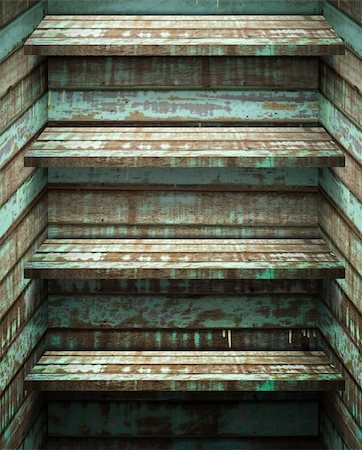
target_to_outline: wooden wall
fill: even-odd
[[[53,238],[171,237],[318,237],[318,170],[311,168],[289,169],[55,169],[49,170],[49,236]],[[318,344],[317,314],[319,282],[307,280],[275,282],[255,281],[226,282],[142,281],[53,281],[49,282],[49,327],[47,337],[48,349],[108,350],[137,349],[275,349],[316,349]],[[318,60],[314,58],[243,58],[101,57],[64,58],[49,58],[49,119],[50,123],[104,124],[184,124],[192,126],[227,123],[317,124],[318,119]],[[112,445],[124,448],[145,434],[156,437],[158,448],[195,448],[213,448],[214,442],[201,436],[219,436],[218,448],[263,448],[267,445],[307,448],[309,437],[318,435],[317,396],[301,397],[294,393],[286,395],[240,395],[222,399],[190,398],[174,395],[172,403],[160,398],[133,397],[126,399],[96,395],[76,396],[52,395],[49,399],[49,445],[100,445]],[[156,13],[230,13],[251,12],[250,2],[192,1],[147,2],[147,10]],[[115,13],[145,13],[144,2],[72,2],[51,0],[49,7],[52,13]],[[317,13],[317,2],[276,1],[271,5],[265,2],[253,2],[254,13]],[[177,444],[161,441],[170,435],[177,437]],[[301,440],[284,442],[280,436]],[[275,418],[281,418],[284,427],[277,426]],[[278,438],[276,442],[265,437],[270,435]],[[102,418],[96,425],[94,417]]]
[[[339,449],[358,449],[362,447],[362,379],[361,375],[362,359],[361,355],[362,345],[362,284],[361,280],[362,272],[362,121],[361,116],[362,74],[362,2],[354,1],[337,0],[324,3],[323,12],[334,28],[342,37],[347,45],[346,55],[323,58],[320,64],[320,121],[339,142],[343,146],[346,160],[346,168],[324,169],[319,172],[320,201],[319,221],[322,232],[331,240],[336,254],[344,261],[346,268],[346,276],[344,280],[328,281],[323,284],[322,297],[319,309],[319,325],[322,335],[322,345],[334,363],[342,372],[346,381],[345,393],[325,395],[323,401],[324,409],[321,413],[321,432],[323,440],[328,448]]]
[[[47,218],[47,201],[45,193],[47,174],[45,170],[24,168],[23,161],[24,154],[31,141],[47,121],[47,63],[40,57],[24,56],[22,42],[33,30],[45,14],[45,2],[31,0],[1,1],[0,5],[0,211],[0,377],[0,448],[38,448],[44,442],[47,424],[46,410],[42,396],[37,393],[24,392],[23,379],[44,350],[47,320],[46,290],[43,282],[27,280],[23,278],[23,267],[28,257],[46,236]]]

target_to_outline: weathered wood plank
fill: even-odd
[[[227,402],[208,402],[178,401],[166,402],[112,401],[101,404],[93,401],[78,402],[69,400],[64,401],[60,400],[49,402],[49,413],[52,420],[48,432],[52,436],[84,436],[84,429],[90,430],[91,436],[132,436],[136,437],[146,436],[150,437],[189,436],[253,436],[292,436],[297,435],[302,436],[315,433],[317,424],[317,403],[313,401],[288,401],[284,402],[262,401],[243,401],[236,398]],[[282,426],[280,418],[289,416],[288,420]],[[100,413],[104,420],[99,420],[95,423],[94,417],[100,417]],[[262,427],[258,426],[261,420],[266,424]],[[80,417],[76,422],[71,417]],[[280,416],[275,413],[276,409],[280,411]],[[127,421],[121,418],[128,417]]]
[[[38,0],[4,0],[0,2],[0,27],[2,27],[22,13],[38,1]]]
[[[281,122],[314,123],[318,121],[318,93],[313,90],[291,91],[249,90],[198,90],[192,91],[178,90],[176,94],[174,90],[144,91],[139,90],[123,91],[51,91],[49,93],[49,121],[62,122],[63,126],[67,122],[142,122],[171,122],[228,122],[245,123],[256,122],[277,123]]]
[[[295,294],[306,294],[310,295],[319,293],[319,282],[315,280],[224,280],[217,281],[203,280],[190,281],[182,280],[140,280],[136,281],[126,280],[75,280],[68,282],[64,280],[60,281],[56,280],[48,280],[48,293],[51,295],[58,295],[62,296],[71,295],[133,295],[137,296],[142,295],[189,296],[216,295],[239,295],[243,296],[252,294],[259,295],[282,294],[288,294],[292,296]]]
[[[281,55],[305,55],[336,54],[344,52],[343,42],[328,25],[323,16],[286,16],[281,29],[279,16],[179,16],[124,16],[113,16],[110,21],[110,16],[93,16],[91,22],[84,17],[64,16],[46,16],[25,44],[25,52],[47,55],[87,55],[100,56],[105,55],[134,56],[138,55],[167,56],[219,56],[256,55],[260,56]]]
[[[20,48],[12,54],[4,61],[0,65],[0,78],[2,82],[0,86],[0,97],[3,97],[7,91],[18,83],[37,67],[45,58],[37,56],[31,55],[25,55],[23,48]],[[4,3],[11,4],[11,1],[4,1],[0,3],[0,8]]]
[[[345,55],[326,56],[322,58],[325,63],[331,68],[348,83],[360,93],[362,92],[362,82],[361,78],[362,68],[362,60],[350,50],[346,50]]]
[[[270,351],[281,350],[316,350],[318,346],[318,329],[268,329],[259,328],[255,329],[238,329],[230,331],[230,341],[228,337],[228,333],[217,330],[212,330],[205,329],[185,331],[180,329],[150,330],[146,331],[138,330],[108,330],[50,329],[47,337],[50,350],[79,350],[86,351],[90,349],[99,350],[140,350],[173,350],[177,351],[192,350],[213,351],[217,350],[226,351],[230,349],[252,351],[266,350]]]
[[[16,85],[5,94],[0,100],[0,132],[2,132],[15,120],[19,117],[43,95],[46,91],[47,67],[45,63],[38,66]]]
[[[49,14],[143,14],[150,12],[154,14],[163,14],[167,15],[178,14],[302,14],[306,15],[311,14],[321,14],[321,7],[313,0],[307,0],[302,2],[299,0],[274,0],[272,4],[267,3],[263,0],[254,0],[251,4],[249,0],[230,0],[218,3],[213,0],[203,0],[202,2],[193,0],[185,0],[181,3],[176,0],[170,0],[166,3],[160,4],[158,0],[130,0],[120,2],[117,0],[104,0],[101,5],[98,0],[77,0],[77,2],[70,0],[52,0],[49,4]]]
[[[361,92],[359,92],[357,88],[352,86],[325,64],[321,62],[320,67],[320,89],[323,94],[351,120],[358,126],[362,128],[362,114],[361,109],[362,97]]]
[[[39,278],[87,278],[169,278],[173,279],[184,278],[190,279],[207,278],[255,278],[259,279],[298,278],[336,278],[344,276],[344,269],[325,243],[320,249],[319,241],[295,240],[293,245],[288,245],[288,241],[281,240],[274,251],[268,240],[260,240],[256,243],[251,242],[250,251],[246,240],[239,240],[240,250],[232,248],[226,252],[219,240],[214,240],[211,249],[206,242],[193,240],[187,241],[181,240],[171,241],[177,252],[168,251],[167,239],[163,245],[159,240],[154,242],[159,249],[157,253],[148,252],[148,247],[152,248],[152,240],[140,241],[136,244],[137,240],[131,241],[129,246],[128,241],[116,240],[110,242],[111,246],[97,249],[97,244],[93,252],[87,252],[87,242],[75,244],[70,241],[60,240],[55,242],[47,241],[32,258],[25,267],[25,276]]]
[[[0,42],[2,42],[0,50],[0,61],[4,60],[9,55],[16,49],[20,47],[26,37],[28,37],[41,21],[45,14],[46,6],[46,2],[43,0],[35,3],[35,4],[13,20],[4,27],[0,29]]]
[[[25,166],[76,167],[190,167],[227,167],[236,166],[265,168],[287,166],[326,166],[344,163],[343,153],[339,147],[322,128],[297,130],[287,128],[276,133],[272,128],[203,128],[203,132],[190,128],[159,128],[158,130],[145,128],[111,129],[104,128],[103,133],[97,127],[96,132],[88,127],[76,132],[62,128],[47,128],[32,145],[25,157]]]
[[[98,436],[89,438],[85,437],[81,438],[77,437],[53,437],[49,438],[45,447],[47,449],[51,449],[55,448],[59,450],[79,449],[86,450],[125,450],[131,449],[144,450],[180,450],[188,448],[196,448],[200,450],[241,450],[324,450],[321,443],[316,437],[273,437],[263,438],[259,437],[221,438],[216,437],[208,438],[204,437],[196,438],[112,438],[103,438]]]
[[[331,3],[337,8],[344,13],[348,15],[355,21],[362,25],[362,6],[360,0],[329,0],[330,4]]]
[[[47,93],[37,101],[17,120],[0,135],[0,167],[2,167],[10,161],[18,152],[21,148],[25,146],[30,139],[44,126],[47,120]]]
[[[117,328],[188,328],[243,328],[264,327],[268,328],[285,327],[314,328],[316,324],[317,297],[303,295],[293,296],[289,294],[285,296],[278,295],[270,296],[251,295],[242,297],[238,295],[234,297],[222,296],[182,297],[178,296],[174,298],[157,296],[124,296],[120,297],[108,295],[86,296],[49,296],[49,327],[56,328]],[[99,311],[102,311],[102,317],[99,317]]]
[[[324,363],[320,364],[320,356],[316,357],[318,368],[310,363],[303,365],[303,356],[308,356],[307,351],[300,354],[301,359],[299,363],[289,356],[289,352],[279,352],[280,358],[284,357],[284,363],[278,366],[268,365],[268,352],[258,353],[250,352],[246,361],[235,361],[235,365],[223,365],[224,356],[229,356],[233,360],[233,351],[218,357],[216,352],[211,356],[191,352],[187,355],[174,353],[144,352],[138,357],[136,352],[131,367],[127,365],[127,352],[123,361],[123,352],[115,352],[112,356],[115,360],[104,365],[98,364],[89,365],[80,355],[79,362],[67,364],[63,359],[67,357],[67,352],[63,352],[58,355],[47,356],[45,352],[45,358],[51,359],[50,364],[37,364],[25,379],[26,385],[29,389],[52,390],[81,390],[85,391],[112,390],[146,390],[167,391],[179,390],[183,391],[214,390],[254,390],[258,391],[299,390],[326,390],[338,388],[343,389],[343,379],[329,364],[327,358]],[[94,358],[97,363],[97,353],[94,351]],[[190,364],[189,357],[196,362]],[[168,361],[171,355],[173,361]]]
[[[213,89],[221,89],[225,88],[238,89],[242,86],[254,88],[289,89],[318,89],[318,70],[317,59],[309,57],[258,58],[252,57],[158,57],[111,57],[67,58],[55,57],[49,59],[49,90],[90,90],[117,89],[121,86],[125,89],[198,89],[204,88]],[[90,79],[89,73],[94,74]]]

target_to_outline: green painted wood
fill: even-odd
[[[25,11],[35,3],[39,0],[19,0],[16,2],[9,0],[5,0],[0,3],[0,27],[2,27],[13,20],[18,16]]]
[[[336,8],[329,2],[323,2],[323,13],[326,18],[336,32],[342,37],[345,44],[349,47],[360,57],[362,57],[362,49],[361,28],[358,24],[340,11]]]
[[[39,99],[43,96],[46,91],[47,77],[47,67],[45,63],[43,63],[31,72],[22,80],[8,91],[0,100],[0,134],[4,131],[18,118],[27,110]]]
[[[31,177],[25,182],[23,184],[8,201],[1,206],[0,210],[0,214],[3,219],[0,223],[0,236],[3,237],[13,224],[24,212],[31,203],[40,193],[45,187],[47,183],[47,175],[45,169],[39,169],[31,175]]]
[[[77,2],[69,0],[48,0],[48,4],[49,14],[161,14],[319,14],[321,11],[321,6],[316,0],[273,0],[272,4],[263,0],[254,0],[251,4],[249,0],[231,0],[226,1],[204,0],[200,1],[196,0],[186,0],[181,3],[176,0],[168,0],[167,3],[161,3],[157,0],[142,0],[122,1],[121,3],[117,0],[104,0],[100,4],[98,0],[77,0]]]
[[[2,42],[0,50],[0,61],[6,58],[12,51],[21,46],[25,38],[31,34],[41,21],[46,12],[46,2],[43,0],[38,2],[7,25],[0,30],[0,42]]]
[[[144,278],[201,279],[247,278],[258,279],[321,278],[336,278],[344,276],[344,269],[323,241],[283,240],[261,240],[255,241],[245,240],[225,241],[211,240],[177,240],[172,241],[164,240],[100,240],[98,244],[94,241],[47,240],[25,267],[25,278],[69,278],[80,279],[106,278],[111,279],[123,278],[140,279]]]
[[[348,369],[359,385],[361,385],[362,377],[361,370],[362,363],[361,358],[361,354],[358,348],[351,339],[338,321],[331,313],[326,305],[320,302],[319,307],[319,326],[323,334],[331,346],[335,351],[347,369]]]
[[[145,296],[113,296],[109,295],[89,296],[49,296],[49,327],[62,328],[100,328],[105,329],[112,328],[175,328],[195,329],[204,328],[246,328],[263,327],[267,328],[284,327],[314,328],[316,324],[316,311],[318,298],[311,295],[305,295],[293,296],[289,294],[285,296],[276,295],[272,296],[260,296],[255,295],[231,297],[227,296],[177,297]]]
[[[253,90],[243,91],[181,91],[173,91],[49,91],[49,104],[48,117],[49,121],[61,121],[63,125],[70,121],[83,122],[163,122],[167,121],[184,122],[274,122],[293,122],[304,123],[317,122],[318,114],[318,95],[316,91],[300,91],[296,92],[274,91],[257,91]]]
[[[345,450],[345,445],[341,436],[336,429],[334,425],[330,420],[323,407],[319,414],[320,432],[321,438],[325,448],[329,449],[340,450]]]
[[[74,184],[75,180],[78,184],[93,185],[101,183],[107,183],[111,185],[134,184],[152,185],[156,184],[175,185],[193,185],[196,178],[199,185],[237,185],[246,189],[250,187],[259,187],[274,188],[281,191],[289,187],[312,187],[318,185],[318,172],[316,168],[273,168],[261,170],[257,168],[229,168],[225,170],[221,168],[193,168],[191,178],[189,168],[146,168],[48,168],[48,184]]]
[[[339,147],[322,128],[298,128],[286,127],[282,128],[256,127],[192,127],[169,127],[147,128],[143,127],[95,128],[63,128],[47,127],[31,146],[25,157],[25,166],[60,167],[188,167],[253,167],[264,168],[290,166],[323,166],[344,165],[344,157]]]
[[[27,323],[16,339],[4,355],[1,362],[3,370],[0,374],[0,391],[4,390],[11,379],[21,367],[27,357],[46,332],[47,324],[46,304],[42,304]]]
[[[19,450],[26,450],[43,449],[45,444],[45,440],[47,435],[48,420],[47,412],[44,408],[42,411],[26,434],[24,438],[19,447]]]
[[[112,438],[108,437],[104,438],[100,437],[85,438],[70,437],[68,438],[60,437],[49,438],[45,447],[47,449],[69,450],[71,448],[80,448],[83,450],[119,450],[123,449],[166,450],[187,450],[193,448],[200,450],[286,450],[294,449],[295,450],[323,450],[324,447],[316,437],[274,437],[262,438],[258,437],[242,438],[220,438],[216,437],[210,438],[203,437],[197,438]]]
[[[118,90],[121,85],[125,89],[186,89],[190,90],[199,89],[240,89],[240,86],[263,89],[318,89],[318,59],[311,57],[230,57],[124,57],[80,57],[76,58],[58,57],[49,58],[49,89],[54,90]],[[91,79],[88,73],[92,73]]]
[[[319,95],[319,119],[322,124],[341,145],[359,162],[362,163],[362,130],[354,124],[344,115],[327,99],[323,95]]]
[[[287,402],[257,401],[241,401],[237,398],[228,402],[164,402],[132,402],[128,401],[120,402],[112,401],[105,404],[89,401],[83,403],[74,401],[50,401],[49,406],[49,436],[84,436],[84,429],[94,438],[105,434],[109,436],[137,436],[148,435],[148,437],[173,435],[178,437],[190,435],[194,437],[199,436],[261,436],[289,436],[315,434],[317,430],[317,403],[313,401],[291,401]],[[259,427],[261,421],[264,427]]]
[[[47,120],[47,93],[41,99],[37,100],[23,115],[0,135],[0,167],[3,167],[45,124]]]
[[[105,16],[93,16],[91,21],[85,16],[70,16],[48,15],[37,27],[25,44],[25,52],[31,54],[74,56],[163,56],[241,56],[248,55],[255,56],[344,54],[344,44],[337,34],[331,29],[323,16],[276,16],[272,15],[244,16],[240,14],[236,16],[228,15],[226,20],[225,15],[183,16],[178,15],[160,16],[139,15]]]
[[[344,214],[361,233],[362,231],[362,204],[344,184],[328,169],[321,169],[319,173],[319,181],[320,185],[332,200],[337,204],[339,208]]]

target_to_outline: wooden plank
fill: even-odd
[[[3,97],[9,89],[18,83],[37,67],[45,59],[42,57],[24,54],[23,48],[20,48],[12,54],[4,61],[0,65],[0,78],[2,82],[0,86],[0,97]],[[0,6],[6,4],[11,5],[10,1],[0,2]]]
[[[331,1],[331,0],[328,2],[331,3],[337,8],[344,13],[348,15],[355,21],[360,24],[362,24],[362,6],[360,0],[335,0]]]
[[[49,402],[49,411],[53,419],[48,430],[51,436],[85,436],[84,429],[88,430],[93,438],[106,435],[110,437],[123,436],[143,437],[153,438],[190,436],[195,437],[207,436],[220,437],[269,436],[303,436],[316,433],[317,424],[317,402],[312,400],[288,401],[281,402],[273,401],[245,401],[235,398],[227,402],[213,401],[207,402],[183,401],[145,401],[109,401],[102,403],[88,400],[81,402],[69,400],[58,400]],[[99,411],[103,411],[104,420],[95,422],[94,417],[99,417]],[[281,424],[280,417],[289,417],[288,423]],[[263,420],[263,428],[257,425]],[[280,415],[274,412],[280,411]],[[122,420],[126,416],[128,420]]]
[[[329,27],[323,16],[304,17],[300,16],[285,16],[282,29],[279,24],[280,20],[279,16],[176,16],[124,16],[113,16],[111,21],[109,16],[93,16],[91,21],[72,16],[47,16],[25,44],[26,52],[47,55],[84,55],[91,54],[95,56],[109,55],[130,56],[148,55],[157,56],[197,56],[226,55],[230,56],[253,55],[263,56],[278,55],[312,55],[344,53],[343,43],[336,33]]]
[[[226,295],[231,296],[236,295],[245,296],[253,294],[256,295],[262,295],[279,294],[284,295],[288,294],[291,296],[299,294],[308,295],[318,294],[320,287],[319,282],[314,280],[238,280],[240,281],[232,280],[216,281],[204,280],[189,281],[181,280],[140,280],[136,282],[128,280],[117,280],[113,281],[105,280],[74,280],[70,282],[54,280],[48,280],[48,291],[49,295],[69,296],[84,295],[133,295],[137,296],[152,295],[171,296],[176,297],[212,295],[219,296]]]
[[[76,437],[52,437],[48,439],[47,444],[44,448],[56,448],[59,450],[68,450],[71,448],[81,448],[84,450],[123,450],[131,448],[141,450],[179,450],[187,448],[196,448],[200,450],[240,450],[288,450],[292,449],[297,450],[322,450],[323,446],[317,438],[313,437],[274,437],[262,438],[258,437],[242,438],[219,438],[217,437],[209,438],[204,437],[196,438],[103,438],[98,436],[90,438],[84,437],[80,438]]]
[[[46,91],[47,67],[45,63],[43,63],[37,67],[27,76],[5,94],[0,100],[0,131],[1,133],[15,120],[19,117],[43,95]]]
[[[360,38],[360,27],[358,23],[351,19],[336,8],[329,2],[325,2],[323,6],[323,13],[327,20],[343,40],[346,46],[350,48],[360,57],[362,57],[362,42]]]
[[[14,377],[10,381],[5,389],[0,396],[0,433],[2,433],[10,423],[13,418],[20,407],[30,393],[24,390],[24,379],[31,369],[36,363],[45,350],[45,340],[43,337],[34,348]]]
[[[362,68],[362,60],[356,55],[351,51],[347,49],[345,55],[341,55],[327,56],[322,58],[325,63],[331,68],[348,83],[353,87],[357,89],[361,94],[362,90],[362,82],[361,78]]]
[[[362,127],[362,115],[360,106],[362,102],[362,96],[356,87],[352,86],[325,64],[321,63],[320,68],[320,88],[322,93],[351,120],[358,126]]]
[[[0,167],[2,167],[10,161],[18,152],[21,148],[25,146],[30,139],[44,126],[47,120],[47,94],[45,94],[37,101],[17,120],[0,135]]]
[[[196,178],[199,185],[212,185],[214,190],[216,179],[220,190],[224,187],[231,190],[257,191],[268,190],[280,192],[287,191],[302,191],[318,186],[318,170],[314,168],[273,168],[261,170],[257,168],[219,168],[204,167],[200,168],[193,168],[191,178],[188,170],[181,168],[172,168],[160,167],[151,169],[145,168],[134,168],[130,169],[126,167],[120,168],[96,168],[49,168],[48,173],[48,185],[50,190],[61,186],[65,188],[67,184],[73,188],[76,180],[77,188],[91,185],[98,186],[103,183],[113,189],[118,185],[123,188],[126,184],[134,189],[138,186],[145,186],[146,191],[151,183],[152,187],[164,185],[168,189],[174,189],[180,184],[184,190],[196,189],[194,182]]]
[[[192,91],[178,90],[176,94],[174,90],[148,91],[144,90],[88,91],[51,91],[49,93],[49,103],[48,120],[54,122],[62,122],[63,127],[67,122],[123,122],[121,124],[139,122],[224,122],[244,123],[263,122],[268,123],[273,122],[277,124],[281,122],[293,123],[314,123],[318,121],[318,93],[314,90],[290,91],[250,90],[198,90]]]
[[[200,89],[204,88],[213,89],[221,89],[225,88],[238,89],[242,86],[253,88],[262,88],[283,89],[287,86],[291,89],[318,89],[318,76],[317,59],[309,57],[258,58],[252,57],[145,57],[112,57],[98,58],[90,57],[68,58],[54,57],[49,60],[49,90],[88,90],[117,89],[121,86],[125,89]],[[89,73],[93,74],[92,79],[88,78]]]
[[[0,27],[2,27],[9,22],[10,22],[19,15],[25,11],[39,0],[5,0],[0,3]]]
[[[229,331],[230,339],[228,339],[228,333],[213,329],[185,330],[176,329],[154,330],[112,330],[56,329],[51,328],[47,336],[48,348],[52,350],[67,350],[71,351],[75,349],[86,351],[90,349],[115,351],[122,350],[128,351],[133,350],[172,350],[179,351],[188,350],[217,351],[240,350],[255,351],[266,350],[270,351],[281,350],[316,350],[318,346],[318,329],[265,329],[261,328],[251,329],[234,329]]]
[[[149,328],[222,328],[283,327],[301,327],[313,328],[316,324],[316,304],[318,299],[310,295],[303,295],[293,296],[289,294],[285,296],[278,295],[270,296],[225,296],[179,297],[145,296],[139,297],[123,295],[121,299],[117,296],[106,295],[88,296],[49,296],[49,326],[57,328],[61,327],[82,328]],[[102,318],[98,316],[102,309]],[[292,317],[289,311],[293,311]]]
[[[301,2],[298,0],[274,0],[272,5],[262,0],[255,0],[251,3],[247,0],[230,0],[226,2],[217,3],[213,0],[204,0],[200,3],[193,0],[186,0],[181,3],[176,0],[170,0],[166,3],[160,4],[158,0],[135,0],[118,2],[118,0],[106,0],[101,4],[96,0],[78,0],[74,2],[70,0],[52,0],[49,5],[49,13],[52,14],[121,14],[145,14],[146,11],[155,14],[163,14],[167,15],[178,14],[285,14],[321,14],[321,7],[313,0],[308,0]]]
[[[362,163],[362,131],[345,116],[327,99],[321,94],[319,102],[320,108],[319,119],[322,124],[338,142],[340,142],[347,151],[360,163]]]
[[[4,27],[0,29],[0,40],[2,44],[0,51],[0,61],[4,60],[8,56],[16,49],[22,45],[25,38],[29,36],[41,21],[45,14],[46,2],[42,0],[36,3]]]
[[[193,351],[186,356],[182,354],[164,352],[164,354],[150,352],[146,358],[144,353],[133,357],[131,366],[127,365],[128,353],[123,356],[123,352],[113,353],[111,362],[105,360],[105,365],[99,364],[89,364],[79,355],[79,361],[68,364],[63,360],[68,353],[64,352],[58,356],[52,356],[47,364],[36,365],[25,380],[27,387],[31,389],[60,390],[154,390],[159,391],[180,390],[190,391],[197,390],[254,390],[258,391],[291,390],[326,390],[338,387],[343,389],[343,381],[341,376],[329,365],[327,360],[320,364],[320,357],[315,358],[316,365],[309,364],[303,365],[303,357],[307,352],[301,353],[301,360],[298,362],[289,356],[288,352],[280,352],[280,358],[284,357],[284,363],[276,365],[268,365],[268,352],[261,357],[251,352],[244,363],[243,358],[230,365],[233,359],[231,351],[224,355],[230,357],[227,365],[223,366],[224,356],[203,356],[197,352],[193,358]],[[95,352],[93,363],[98,361]],[[196,362],[190,362],[189,357]]]
[[[26,434],[18,450],[36,449],[45,448],[45,444],[47,437],[48,418],[47,411],[44,407],[40,414]]]
[[[239,241],[241,248],[225,252],[220,241],[214,239],[213,248],[208,248],[208,243],[178,240],[171,243],[178,249],[177,253],[168,251],[167,241],[163,244],[155,240],[155,244],[160,248],[157,253],[148,253],[148,246],[152,246],[152,240],[148,240],[146,245],[142,241],[128,245],[127,241],[115,240],[110,247],[97,249],[97,242],[93,252],[87,252],[87,242],[72,245],[72,241],[61,240],[53,242],[48,240],[25,266],[25,277],[46,278],[183,278],[256,278],[263,279],[286,278],[302,278],[306,277],[317,278],[344,277],[344,269],[326,245],[320,247],[319,243],[303,241],[288,246],[288,241],[281,240],[278,248],[274,251],[268,240],[258,240],[258,243],[251,243],[255,248],[251,252],[243,239]],[[46,248],[52,244],[51,250]]]
[[[232,128],[227,131],[222,128],[204,128],[203,132],[195,131],[191,128],[160,128],[156,133],[153,128],[140,131],[136,128],[111,132],[104,128],[104,132],[93,132],[90,127],[78,133],[70,132],[64,127],[57,132],[47,128],[32,145],[25,157],[25,165],[31,166],[74,167],[148,167],[223,167],[238,166],[263,168],[286,166],[321,166],[337,164],[344,164],[343,154],[340,148],[321,127],[311,133],[308,129],[298,132],[290,131],[286,128],[278,133],[274,132],[272,128]],[[65,138],[70,135],[69,140]]]

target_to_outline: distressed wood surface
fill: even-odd
[[[167,296],[152,295],[136,296],[122,294],[121,298],[117,295],[107,295],[49,296],[49,327],[54,328],[131,329],[149,329],[182,328],[186,329],[213,328],[255,328],[259,327],[270,328],[281,327],[312,328],[316,327],[318,297],[311,295],[253,295],[245,296],[237,295],[233,296],[223,295],[183,296],[179,295]]]
[[[238,186],[226,186],[212,185],[208,186],[150,185],[89,186],[81,184],[62,186],[52,186],[48,193],[49,199],[48,221],[50,237],[72,238],[211,238],[272,237],[279,238],[318,237],[317,194],[309,189],[293,192],[255,191],[243,188],[240,193]]]
[[[226,55],[230,56],[243,55],[315,55],[344,53],[343,41],[329,26],[323,16],[179,16],[54,16],[48,15],[39,25],[25,44],[26,52],[35,54],[76,56],[87,55],[99,56],[104,55],[120,56],[147,55],[191,56]]]
[[[297,128],[241,127],[193,128],[185,127],[149,128],[141,127],[125,128],[87,127],[81,128],[47,127],[32,145],[25,157],[25,166],[50,167],[201,167],[257,167],[264,168],[290,166],[331,166],[344,164],[343,152],[323,128]]]
[[[127,450],[131,449],[144,450],[180,450],[188,448],[196,448],[200,450],[241,450],[323,450],[324,447],[318,439],[314,437],[275,437],[261,438],[257,437],[243,438],[219,438],[215,437],[209,438],[202,437],[198,438],[119,438],[85,437],[81,438],[77,437],[49,437],[44,448],[48,450],[56,449],[61,450],[77,449],[88,450]]]
[[[362,25],[362,8],[361,1],[359,0],[329,0],[329,4],[330,3],[338,9],[349,16],[355,21]]]
[[[201,89],[238,89],[242,86],[247,88],[274,89],[318,89],[318,59],[314,57],[201,57],[138,57],[79,57],[75,58],[61,57],[53,57],[48,59],[49,69],[49,89],[54,90],[117,90],[121,85],[123,89],[186,89],[190,90]],[[88,77],[91,72],[93,77]]]
[[[330,364],[322,352],[230,352],[150,352],[46,352],[25,380],[28,389],[56,391],[71,390],[95,391],[122,390],[130,391],[137,390],[168,391],[177,390],[186,391],[211,390],[251,390],[256,391],[301,390],[324,390],[343,389],[343,379]]]
[[[295,123],[300,124],[310,123],[315,124],[318,120],[318,94],[316,90],[299,90],[293,91],[262,89],[244,89],[235,90],[176,90],[121,90],[69,91],[63,90],[49,91],[49,99],[48,120],[52,123],[63,126],[71,122],[83,123],[93,126],[101,122],[116,125],[128,123],[159,123],[163,124],[182,123],[229,123],[256,123],[264,124]]]
[[[153,240],[46,240],[25,267],[25,276],[32,278],[87,278],[129,278],[133,279],[152,278],[190,279],[203,278],[254,278],[263,279],[344,277],[344,269],[323,240],[221,240]]]
[[[25,11],[39,0],[4,0],[0,2],[0,27],[2,27],[9,22],[15,19],[19,15]]]

